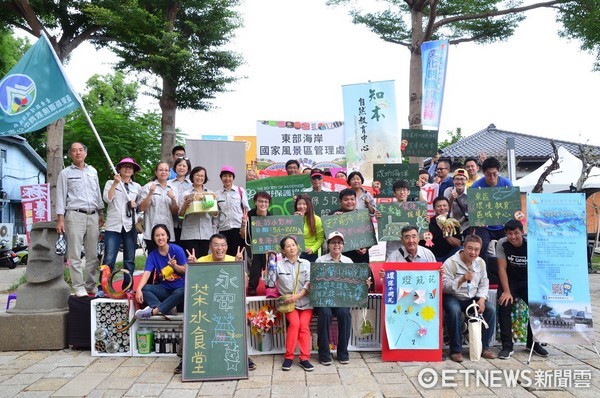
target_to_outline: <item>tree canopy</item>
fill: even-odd
[[[421,128],[422,77],[421,70],[421,56],[420,47],[423,42],[434,40],[447,39],[451,45],[467,42],[485,44],[506,39],[512,35],[518,25],[525,17],[524,12],[538,8],[565,6],[579,2],[575,0],[564,0],[544,1],[523,5],[523,0],[385,0],[359,3],[352,0],[328,0],[327,4],[333,6],[348,5],[354,23],[365,25],[382,39],[389,42],[401,45],[409,49],[411,53],[409,77],[409,128]],[[588,0],[593,3],[598,0]]]
[[[107,35],[112,39],[104,43],[120,57],[119,68],[138,72],[150,86],[153,95],[158,98],[162,113],[162,159],[171,161],[170,153],[175,141],[175,116],[177,108],[204,110],[209,110],[212,106],[210,102],[217,93],[225,91],[228,84],[238,79],[232,74],[242,62],[240,56],[224,48],[242,22],[233,8],[238,4],[238,0],[116,0],[90,5],[91,9],[98,23],[108,27]],[[160,84],[152,79],[149,75],[160,78]]]
[[[564,30],[560,32],[561,36],[578,40],[581,42],[581,49],[596,53],[596,61],[594,66],[595,70],[600,71],[600,3],[596,0],[580,0],[575,2],[570,2],[559,7],[561,11],[558,15],[558,20],[564,25]]]
[[[13,33],[9,29],[3,28],[5,29],[0,28],[0,80],[10,71],[23,55],[30,46],[28,40],[14,37]]]

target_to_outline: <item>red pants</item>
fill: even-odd
[[[285,359],[294,359],[294,352],[298,343],[300,347],[300,360],[309,360],[310,356],[311,342],[310,323],[314,309],[308,309],[302,310],[294,309],[294,311],[286,314],[287,326],[288,326],[286,334],[286,352],[284,356]]]

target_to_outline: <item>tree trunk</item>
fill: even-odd
[[[65,119],[61,118],[47,126],[47,181],[50,185],[50,194],[52,219],[56,219],[56,213],[55,209],[56,203],[56,189],[58,176],[64,166],[63,153],[63,135],[65,123]]]
[[[161,96],[159,102],[162,113],[161,120],[162,131],[161,142],[161,161],[168,162],[171,166],[173,162],[171,152],[175,144],[175,120],[177,104],[175,98],[175,87],[163,77],[163,86]]]
[[[410,56],[409,79],[409,108],[408,121],[410,129],[422,129],[421,111],[422,97],[422,69],[421,46],[423,39],[422,12],[413,9],[411,10],[412,26],[412,44],[410,48],[411,56]],[[409,162],[418,164],[421,168],[423,165],[423,158],[417,157],[409,157]]]

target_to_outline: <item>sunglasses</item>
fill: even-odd
[[[183,160],[189,161],[190,159],[188,157],[180,156],[179,155],[178,159],[185,159]]]
[[[319,180],[322,179],[322,176],[314,175],[316,176],[312,176],[311,179],[315,180]]]

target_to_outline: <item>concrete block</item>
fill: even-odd
[[[0,345],[0,351],[47,350],[59,350],[67,347],[68,325],[68,311],[30,314],[0,314]]]

